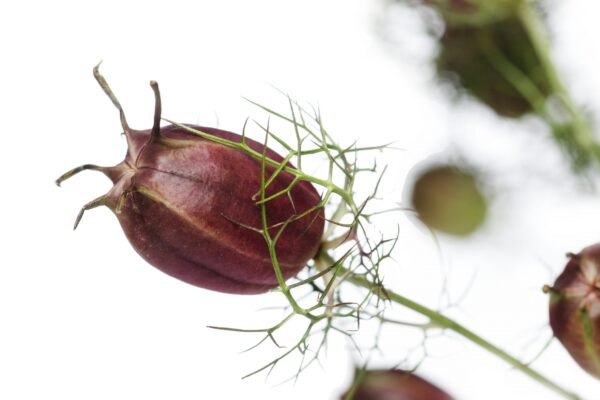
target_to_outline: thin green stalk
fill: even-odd
[[[547,38],[547,33],[543,24],[535,10],[533,9],[530,1],[527,1],[520,7],[518,15],[529,37],[551,86],[552,92],[558,95],[558,99],[570,117],[573,130],[573,138],[576,143],[592,155],[596,160],[600,160],[599,146],[595,139],[592,131],[585,117],[578,106],[574,103],[568,91],[562,82],[549,53],[549,44]]]
[[[287,286],[280,267],[276,253],[275,246],[280,235],[285,228],[285,223],[278,231],[275,238],[272,238],[269,232],[269,225],[267,219],[266,204],[265,200],[266,192],[266,183],[265,179],[266,175],[266,155],[268,134],[266,135],[261,157],[261,180],[260,195],[261,201],[260,205],[261,211],[261,216],[263,228],[263,235],[267,243],[270,256],[273,264],[275,275],[281,290],[293,309],[297,314],[304,315],[312,319],[314,318],[302,308],[298,304]]]
[[[373,265],[376,274],[369,279],[342,266],[341,262],[336,262],[323,248],[316,258],[325,261],[327,265],[336,266],[331,279],[337,278],[368,290],[368,294],[358,306],[346,314],[331,315],[327,312],[316,315],[312,312],[323,307],[344,307],[349,303],[323,304],[324,296],[313,306],[306,309],[302,308],[291,293],[292,286],[287,285],[280,268],[276,252],[276,243],[286,226],[287,222],[281,226],[273,238],[269,230],[266,211],[267,203],[266,188],[269,182],[266,178],[266,166],[274,167],[278,173],[284,171],[290,173],[297,179],[315,183],[328,189],[321,202],[327,203],[331,194],[336,192],[350,209],[353,216],[357,218],[361,215],[364,204],[359,209],[354,202],[352,187],[357,170],[355,164],[349,173],[348,168],[352,167],[344,157],[344,152],[339,151],[343,166],[335,162],[337,157],[329,153],[327,149],[323,150],[328,156],[331,163],[336,165],[342,172],[347,173],[343,187],[333,184],[331,173],[328,180],[316,178],[288,166],[284,163],[279,163],[266,156],[266,141],[262,152],[254,150],[247,145],[244,140],[240,143],[227,140],[169,121],[194,134],[223,145],[243,151],[261,162],[261,177],[260,202],[263,235],[267,243],[276,276],[280,289],[287,299],[293,311],[292,315],[302,315],[310,320],[308,327],[297,344],[273,361],[248,376],[273,367],[282,359],[297,349],[303,353],[301,346],[309,336],[312,328],[323,319],[330,321],[333,316],[346,317],[354,316],[373,295],[385,301],[391,301],[408,308],[430,319],[426,326],[434,326],[452,331],[496,356],[536,381],[569,400],[580,400],[580,397],[564,388],[511,355],[457,322],[436,311],[380,286],[376,270],[379,263],[390,254],[382,254]],[[314,137],[326,146],[327,135],[320,124],[322,137]],[[301,147],[294,151],[290,146],[287,160],[296,155],[301,155]],[[291,315],[281,323],[264,331],[270,335],[291,317]],[[326,286],[324,293],[328,293],[335,283],[332,279]],[[343,217],[344,208],[340,208],[339,219]],[[293,117],[292,122],[300,127],[297,121]],[[342,225],[336,218],[334,224]],[[340,331],[332,325],[328,325],[335,330]],[[267,125],[267,138],[269,134]],[[378,250],[376,246],[372,251]]]
[[[496,346],[462,325],[438,312],[387,289],[373,293],[383,299],[391,301],[401,305],[429,318],[434,323],[441,328],[448,329],[460,335],[466,339],[498,357],[536,381],[557,393],[566,399],[575,400],[581,400],[581,398],[530,367],[500,348]],[[373,290],[373,282],[359,275],[353,273],[342,267],[339,274],[347,274],[346,280],[358,286],[369,290]]]

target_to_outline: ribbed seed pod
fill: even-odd
[[[103,89],[118,109],[129,148],[124,161],[112,168],[87,164],[69,171],[57,180],[57,184],[85,169],[101,171],[115,184],[108,193],[90,202],[83,207],[76,221],[76,227],[84,211],[99,206],[107,206],[115,213],[127,237],[134,248],[146,261],[169,275],[196,286],[228,293],[251,294],[264,292],[278,285],[271,257],[262,231],[263,227],[260,200],[261,179],[266,183],[277,168],[267,164],[263,179],[261,161],[240,150],[202,138],[174,125],[160,127],[161,102],[157,83],[151,81],[156,103],[153,129],[133,130],[128,125],[122,108],[96,66],[93,73]],[[273,238],[284,227],[275,248],[283,279],[296,275],[318,251],[324,224],[324,215],[320,196],[309,182],[299,181],[287,193],[266,202],[267,226]],[[281,171],[266,189],[266,197],[286,190],[295,179],[291,172]],[[242,136],[218,129],[188,125],[193,129],[236,143],[242,143]],[[275,152],[248,138],[244,138],[246,145],[276,163],[283,163],[283,158]]]
[[[584,248],[579,254],[569,254],[570,259],[552,287],[545,287],[550,294],[549,319],[554,334],[574,359],[582,368],[595,377],[600,379],[600,243]]]
[[[400,370],[377,370],[365,371],[357,370],[355,377],[355,381],[350,389],[342,396],[341,400],[454,400],[451,396],[436,386],[411,372]]]

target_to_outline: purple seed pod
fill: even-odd
[[[577,255],[569,254],[570,259],[564,270],[557,279],[553,287],[545,287],[546,291],[550,293],[549,320],[554,334],[575,360],[582,368],[595,377],[600,379],[600,243],[585,248]]]
[[[86,164],[67,172],[57,180],[57,184],[84,170],[95,170],[104,173],[115,184],[108,193],[84,205],[75,222],[76,228],[85,211],[100,206],[107,206],[115,213],[128,239],[134,248],[146,261],[167,274],[196,286],[226,293],[247,294],[261,293],[277,286],[278,282],[269,249],[262,232],[264,226],[260,204],[261,176],[267,184],[265,198],[283,192],[266,203],[266,224],[272,239],[280,232],[275,247],[279,267],[285,280],[296,275],[318,251],[324,227],[324,216],[320,195],[309,182],[298,180],[289,172],[281,171],[269,182],[277,167],[266,164],[263,178],[261,161],[240,150],[202,138],[174,125],[160,127],[161,113],[160,93],[156,81],[150,83],[155,95],[154,126],[148,130],[133,130],[128,125],[122,107],[96,66],[93,75],[118,110],[128,145],[125,160],[112,168]],[[276,163],[281,163],[285,160],[277,153],[257,142],[233,133],[217,129],[187,125],[207,134],[236,143],[245,142],[250,148]],[[295,168],[288,162],[285,167]]]
[[[453,398],[445,392],[429,382],[408,371],[398,370],[374,370],[370,371],[356,370],[355,381],[350,389],[342,396],[341,400],[453,400]]]

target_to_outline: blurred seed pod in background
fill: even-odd
[[[479,9],[476,1],[472,0],[424,0],[425,4],[438,7],[442,11],[449,14],[456,13],[476,13]]]
[[[462,168],[455,165],[445,164],[439,165],[431,164],[429,165],[415,167],[408,180],[413,183],[405,190],[410,191],[410,202],[418,217],[424,224],[433,229],[449,234],[460,236],[466,236],[477,230],[485,222],[488,207],[487,200],[481,189],[479,180],[475,173],[466,168]]]
[[[509,18],[481,26],[448,26],[441,40],[441,48],[436,63],[439,75],[450,80],[459,88],[474,96],[501,116],[515,118],[535,110],[533,105],[545,99],[550,94],[550,85],[546,75],[527,35],[519,20],[515,18]],[[525,95],[533,93],[529,98]]]
[[[522,4],[523,0],[422,0],[423,3],[436,9],[441,15],[447,25],[480,25],[489,23],[495,20],[504,18],[508,15],[514,14],[515,10]]]
[[[569,254],[570,259],[552,287],[545,287],[546,291],[550,293],[549,320],[554,334],[575,360],[582,368],[595,377],[600,379],[600,243],[583,249],[579,254]]]
[[[429,382],[408,371],[398,370],[376,370],[368,371],[357,369],[352,387],[341,397],[341,400],[454,400],[448,394]]]
[[[549,132],[567,156],[574,171],[584,171],[595,162],[600,161],[600,147],[587,114],[571,97],[551,57],[546,24],[543,16],[546,12],[543,3],[517,0],[393,0],[397,3],[424,6],[435,11],[439,18],[428,19],[431,29],[435,33],[439,48],[434,64],[438,76],[443,80],[451,83],[458,93],[468,95],[487,106],[501,117],[518,118],[528,114],[536,115],[547,124]]]
[[[519,15],[522,0],[492,1],[460,0],[451,1],[429,0],[425,2],[435,7],[442,16],[446,29],[440,40],[441,47],[436,62],[439,75],[450,80],[459,90],[463,90],[475,97],[504,117],[519,117],[528,112],[536,111],[535,106],[542,107],[545,100],[551,91],[551,84],[537,52]]]

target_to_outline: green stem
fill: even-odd
[[[593,367],[590,368],[597,374],[600,370],[600,358],[598,355],[596,346],[594,338],[594,324],[591,319],[588,311],[586,308],[582,308],[580,312],[581,316],[581,320],[583,329],[585,349],[587,354],[591,360]]]
[[[392,291],[386,289],[373,293],[383,299],[389,300],[401,305],[429,318],[433,323],[442,328],[448,329],[460,335],[466,339],[498,357],[536,381],[557,393],[567,399],[574,400],[580,400],[581,398],[543,375],[522,362],[505,351],[486,340],[464,326],[436,311],[418,303]],[[356,285],[369,290],[373,290],[373,282],[359,275],[353,273],[342,267],[340,271],[340,275],[347,274],[346,279]]]
[[[547,38],[547,32],[541,20],[529,1],[527,1],[520,7],[518,15],[526,31],[543,68],[552,89],[552,92],[556,94],[558,99],[571,119],[573,141],[587,153],[597,160],[600,160],[599,146],[595,139],[592,131],[585,117],[579,108],[573,101],[568,91],[561,81],[560,76],[553,63],[549,51],[550,47]]]

